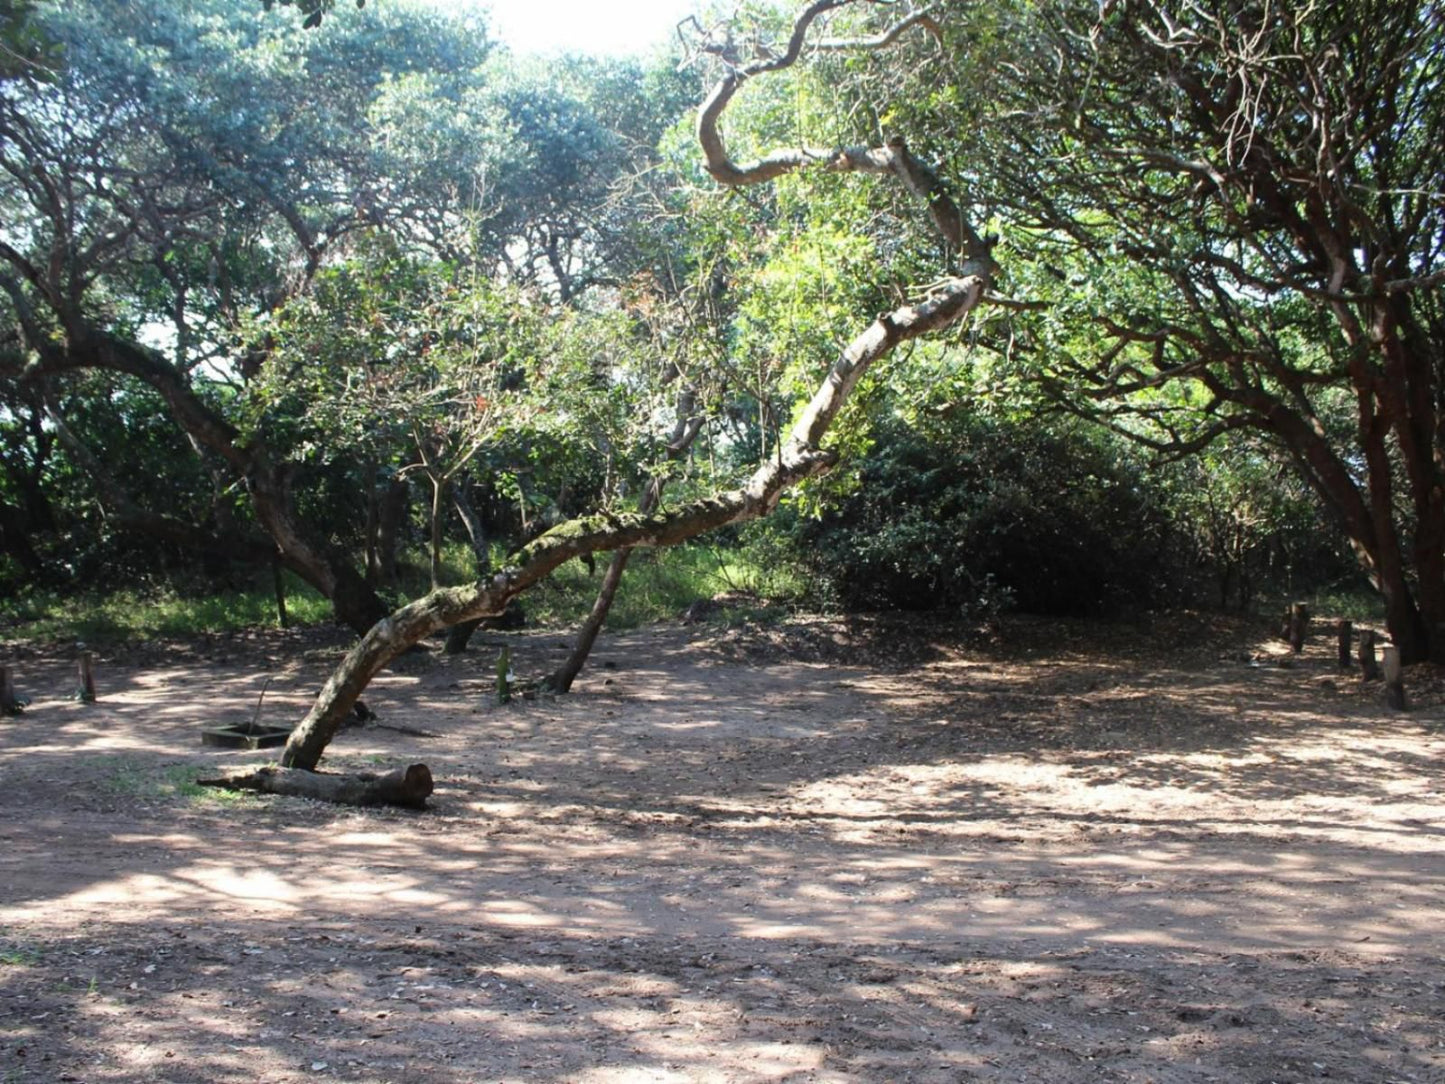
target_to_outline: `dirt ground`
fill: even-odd
[[[559,633],[486,634],[466,656],[408,655],[374,683],[367,699],[382,723],[432,731],[428,738],[373,726],[344,731],[329,751],[331,769],[428,763],[439,783],[430,812],[360,811],[293,800],[194,793],[197,772],[260,761],[261,755],[202,748],[200,726],[245,721],[268,674],[265,721],[294,722],[342,649],[338,635],[311,630],[101,652],[98,704],[72,703],[73,651],[5,648],[30,709],[0,728],[0,1082],[292,1082],[949,1081],[1445,1081],[1445,810],[1440,791],[1445,712],[1437,678],[1414,670],[1410,714],[1388,712],[1379,689],[1334,674],[1333,645],[1321,640],[1290,668],[1248,628],[1206,618],[1179,618],[1128,627],[1012,621],[987,642],[913,622],[800,620],[768,629],[670,626],[604,639],[573,696],[496,706],[489,698],[498,645],[512,643],[520,675],[540,673],[561,654]]]

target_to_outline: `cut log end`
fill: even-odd
[[[367,807],[392,806],[423,810],[434,788],[431,772],[425,764],[414,764],[382,775],[363,773],[347,775],[313,772],[270,765],[244,772],[231,773],[211,779],[197,779],[197,785],[302,797],[339,804]]]

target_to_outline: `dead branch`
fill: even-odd
[[[230,773],[215,778],[195,780],[200,786],[311,798],[332,803],[367,807],[388,806],[422,809],[433,790],[432,776],[426,764],[415,764],[381,775],[366,773],[347,775],[325,774],[270,765],[244,772]]]

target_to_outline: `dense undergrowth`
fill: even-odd
[[[0,639],[111,641],[217,633],[280,624],[270,576],[263,576],[250,586],[210,591],[204,583],[165,582],[80,594],[37,588],[0,599]],[[767,616],[803,604],[807,586],[799,570],[764,564],[765,554],[742,548],[696,544],[667,550],[635,552],[607,623],[611,629],[629,629],[676,617],[697,601],[725,594],[737,600],[732,609],[746,609],[752,616]],[[528,625],[562,628],[582,620],[592,604],[609,555],[601,553],[592,572],[579,561],[570,562],[522,600]],[[288,574],[285,579],[287,616],[292,625],[322,624],[331,620],[330,606],[319,593]],[[393,601],[418,597],[427,590],[427,579],[415,566],[406,566]],[[447,552],[446,583],[465,582],[466,552],[459,547]],[[727,616],[727,606],[715,612]]]

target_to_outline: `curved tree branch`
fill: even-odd
[[[754,162],[740,165],[731,160],[719,129],[720,119],[743,82],[756,75],[785,69],[798,61],[810,26],[822,13],[846,5],[854,0],[816,0],[797,17],[787,50],[781,55],[740,67],[730,67],[715,85],[699,111],[697,134],[707,172],[722,185],[737,187],[759,184],[810,166],[831,171],[894,174],[910,194],[925,204],[939,233],[950,246],[972,260],[988,260],[991,245],[973,229],[936,173],[912,154],[901,137],[890,139],[884,147],[802,147],[775,151]],[[876,39],[865,39],[853,44],[862,48],[882,47],[890,44],[912,26],[927,25],[937,33],[937,25],[925,11],[903,20]],[[824,43],[829,49],[848,47],[846,42]]]
[[[328,680],[306,718],[295,728],[280,759],[283,766],[315,769],[325,749],[365,687],[383,667],[417,641],[442,628],[468,620],[501,614],[510,600],[570,559],[591,553],[640,546],[668,546],[716,528],[757,518],[772,511],[786,489],[831,467],[836,456],[820,447],[823,437],[855,385],[869,367],[902,343],[955,323],[977,305],[991,277],[989,266],[975,262],[920,304],[885,313],[843,350],[795,425],[779,455],[760,467],[742,487],[662,513],[621,515],[600,514],[561,524],[518,551],[490,581],[436,590],[395,612],[368,631]]]
[[[809,28],[820,15],[855,0],[814,0],[797,17],[786,53],[742,68],[730,67],[702,106],[697,131],[707,170],[721,183],[732,186],[758,184],[805,165],[822,164],[833,170],[894,174],[914,196],[924,200],[943,238],[966,256],[956,276],[939,281],[923,302],[881,315],[841,351],[779,450],[738,489],[696,501],[664,513],[600,514],[561,524],[517,552],[496,576],[462,587],[438,589],[394,612],[371,628],[330,677],[307,715],[292,733],[280,758],[283,766],[313,770],[358,697],[379,670],[425,635],[465,621],[501,614],[510,600],[570,559],[597,552],[670,545],[723,526],[757,518],[771,511],[788,488],[831,467],[837,456],[822,447],[826,433],[864,373],[898,345],[955,323],[976,307],[991,285],[996,269],[988,244],[972,230],[935,173],[909,153],[900,139],[882,148],[781,152],[751,166],[739,167],[729,159],[716,124],[743,79],[788,67],[800,57]]]

